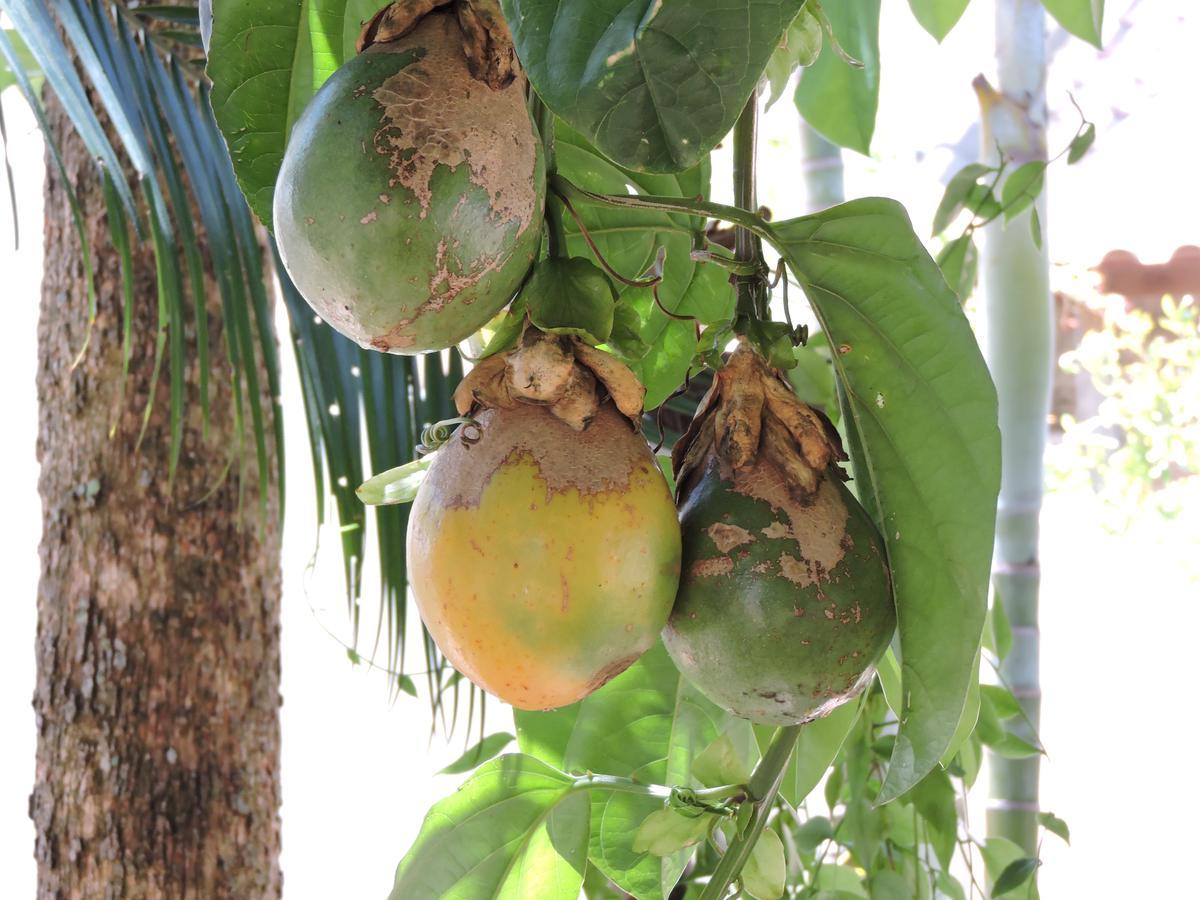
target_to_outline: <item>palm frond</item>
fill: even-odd
[[[95,0],[0,0],[0,7],[12,20],[19,43],[0,31],[0,58],[37,118],[56,166],[63,167],[29,67],[42,72],[102,174],[110,239],[122,262],[123,360],[128,366],[131,313],[136,302],[132,274],[135,242],[149,242],[155,257],[159,330],[154,365],[168,378],[172,443],[167,478],[174,476],[186,413],[185,371],[194,362],[199,373],[198,402],[206,431],[209,417],[209,375],[219,365],[230,374],[235,425],[257,458],[259,511],[265,517],[269,483],[274,478],[283,494],[283,434],[278,353],[269,297],[270,278],[277,275],[299,370],[316,485],[318,521],[324,521],[330,497],[339,527],[347,601],[357,647],[368,530],[373,529],[382,590],[375,643],[386,642],[387,668],[395,673],[394,689],[409,691],[413,682],[403,674],[407,608],[407,575],[404,548],[408,509],[381,506],[370,521],[355,493],[368,468],[379,471],[411,460],[423,426],[454,415],[450,396],[464,368],[457,353],[414,359],[364,351],[317,318],[287,277],[276,255],[264,260],[258,227],[237,184],[228,152],[212,113],[208,86],[201,73],[196,10],[190,7],[105,5]],[[423,662],[434,716],[454,724],[460,679],[422,629]],[[221,300],[223,348],[211,347],[206,311],[206,273],[212,273]],[[68,183],[67,192],[91,279],[91,253],[78,204]],[[88,281],[89,322],[96,316],[95,287]],[[275,409],[263,409],[262,377]],[[249,449],[230,448],[239,466]],[[469,719],[475,715],[476,697],[471,689]],[[188,327],[195,340],[190,347],[183,337]],[[125,161],[137,178],[126,177]]]

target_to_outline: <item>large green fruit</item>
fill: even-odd
[[[825,454],[821,419],[797,401],[775,380],[745,396],[729,396],[731,378],[719,375],[714,391],[726,390],[726,396],[706,405],[678,485],[684,549],[680,591],[664,636],[665,645],[681,671],[710,699],[739,716],[766,724],[794,724],[820,717],[857,694],[867,684],[895,629],[895,611],[883,542],[868,514],[844,485],[833,454]],[[742,454],[735,448],[752,416],[759,422],[753,455]],[[762,375],[754,365],[735,377],[750,378]],[[795,441],[788,424],[803,440]]]
[[[671,609],[680,576],[680,531],[670,491],[647,443],[608,399],[578,421],[567,404],[556,406],[502,399],[503,406],[477,413],[476,443],[464,443],[460,433],[439,449],[419,489],[409,521],[407,548],[410,583],[422,619],[444,655],[476,684],[518,708],[549,709],[576,702],[628,667],[655,643]],[[469,375],[464,393],[486,396],[491,386],[490,364],[503,376],[504,360],[492,358]]]
[[[274,229],[287,272],[313,308],[336,329],[366,347],[407,355],[448,347],[478,330],[512,298],[540,247],[545,178],[541,144],[527,110],[523,76],[497,90],[472,76],[463,52],[463,36],[453,15],[433,12],[402,40],[373,46],[341,66],[307,106],[291,134],[274,195]]]

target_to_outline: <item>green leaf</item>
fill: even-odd
[[[691,260],[691,249],[700,236],[701,220],[662,212],[587,205],[575,210],[609,264],[627,278],[639,277],[653,267],[660,252],[665,254],[657,302],[651,289],[623,287],[614,317],[612,346],[647,388],[645,408],[655,409],[683,383],[696,352],[695,322],[671,316],[693,317],[705,325],[732,319],[735,298],[724,269]],[[626,170],[601,157],[582,135],[560,123],[556,129],[556,153],[559,171],[576,185],[598,193],[625,194],[629,184],[639,191],[660,196],[703,197],[708,193],[708,162],[676,175],[653,175]],[[572,217],[567,219],[568,250],[575,256],[590,256],[591,252]]]
[[[953,758],[968,740],[975,729],[979,715],[981,703],[981,687],[979,683],[979,672],[981,660],[981,653],[977,650],[964,708],[954,735],[940,761],[943,767],[948,766]]]
[[[513,711],[521,749],[550,761],[561,759],[564,770],[597,772],[636,779],[641,782],[693,787],[691,772],[694,757],[727,729],[750,728],[704,698],[680,675],[660,642],[626,671],[577,704],[550,712]],[[682,873],[689,853],[684,851],[662,858],[634,850],[633,839],[642,821],[663,805],[657,798],[597,790],[592,793],[590,861],[618,886],[642,900],[659,900],[668,894]]]
[[[730,732],[721,735],[696,756],[692,763],[691,775],[703,785],[713,787],[732,784],[744,784],[749,781],[757,757],[751,755],[752,747],[744,745],[738,746]]]
[[[436,454],[430,453],[418,459],[385,471],[372,477],[359,486],[356,491],[361,502],[367,505],[379,505],[406,504],[412,502]]]
[[[659,857],[665,857],[701,842],[707,837],[713,819],[711,815],[686,816],[673,809],[665,808],[651,813],[640,825],[633,839],[632,848],[636,853],[647,853]]]
[[[836,389],[831,362],[826,352],[816,350],[810,341],[809,346],[798,346],[794,348],[796,365],[788,368],[786,374],[795,393],[803,402],[823,408],[826,413],[837,415],[837,399]]]
[[[1012,637],[1011,626],[999,595],[994,593],[988,613],[987,625],[984,634],[987,647],[995,653],[999,661],[1003,661],[1011,650],[1012,644]]]
[[[1041,864],[1040,860],[1028,856],[1011,862],[1001,873],[994,883],[991,893],[992,898],[1011,892],[1026,883]]]
[[[1100,49],[1104,9],[1104,0],[1044,0],[1043,4],[1046,10],[1069,32]]]
[[[1069,828],[1066,822],[1052,813],[1048,812],[1042,812],[1038,814],[1038,821],[1045,829],[1058,836],[1070,845],[1070,837]]]
[[[863,705],[862,701],[852,701],[837,708],[830,714],[807,724],[802,728],[782,781],[779,793],[792,807],[798,807],[819,782],[829,768],[858,719]],[[755,730],[761,748],[767,746],[775,730],[765,726],[756,726]]]
[[[909,4],[914,16],[924,29],[940,43],[957,23],[968,5],[969,0],[909,0]]]
[[[1036,207],[1031,210],[1030,221],[1030,225],[1031,237],[1036,248],[1041,250],[1043,240],[1040,216]]]
[[[511,28],[517,52],[538,95],[555,114],[583,133],[605,156],[630,169],[649,172],[678,172],[695,165],[727,134],[758,81],[769,58],[802,5],[802,0],[764,0],[751,4],[730,4],[721,0],[664,0],[651,4],[630,4],[623,0],[502,0],[502,8]]]
[[[786,863],[783,843],[773,828],[768,827],[763,829],[758,840],[753,847],[741,874],[742,884],[746,893],[757,900],[775,900],[783,895],[786,884]]]
[[[1096,134],[1095,125],[1088,121],[1069,145],[1067,160],[1068,164],[1073,164],[1077,162],[1088,152],[1095,140]]]
[[[823,30],[820,22],[806,4],[785,33],[784,39],[771,55],[764,73],[769,86],[765,106],[769,110],[782,94],[793,72],[798,68],[812,65],[819,56],[823,39]]]
[[[40,67],[16,30],[5,28],[3,37],[7,40],[13,59],[10,63],[7,54],[0,53],[0,93],[9,86],[19,85],[17,73],[18,68],[28,80],[36,94],[40,95],[42,82],[45,80]]]
[[[947,872],[938,872],[936,878],[936,883],[938,890],[952,900],[966,900],[965,892],[962,886],[956,878]]]
[[[212,82],[212,107],[226,140],[239,182],[253,211],[269,228],[274,184],[292,126],[321,84],[353,53],[354,42],[363,22],[383,4],[375,0],[214,0],[212,29],[206,71]]]
[[[946,282],[954,291],[960,302],[965,302],[970,296],[976,284],[978,267],[978,251],[971,235],[966,233],[945,244],[939,252],[936,261]]]
[[[1022,711],[1019,703],[1015,696],[1005,687],[997,685],[983,685],[981,688],[982,696],[995,712],[1000,720],[1010,719],[1021,715]]]
[[[833,865],[827,863],[821,866],[814,877],[813,886],[819,890],[818,897],[824,898],[824,892],[830,892],[839,897],[843,895],[851,897],[869,897],[862,883],[862,878],[857,870],[853,866],[839,864]]]
[[[949,869],[956,845],[958,816],[956,793],[947,773],[940,768],[934,768],[908,795],[917,811],[928,825],[928,838],[943,869]]]
[[[1001,756],[1011,759],[1025,759],[1043,754],[1042,749],[1010,732],[1005,732],[998,740],[988,743],[989,749]]]
[[[815,816],[808,819],[801,825],[792,831],[792,836],[798,848],[804,852],[813,853],[824,841],[833,839],[835,834],[832,824],[828,818],[823,816]]]
[[[802,74],[795,96],[795,103],[800,113],[809,124],[833,143],[869,155],[878,102],[880,70],[878,40],[880,0],[840,0],[822,7],[830,22],[837,42],[851,56],[862,63],[862,68],[853,68],[839,55],[833,41],[826,40],[817,61]]]
[[[898,717],[903,708],[902,678],[900,667],[893,648],[889,647],[879,662],[876,673],[886,702],[892,711]]]
[[[970,327],[955,296],[917,238],[902,208],[891,200],[862,199],[809,216],[770,226],[793,272],[805,291],[834,352],[833,361],[845,394],[843,405],[861,498],[880,524],[893,574],[899,624],[904,703],[894,752],[879,800],[886,803],[916,784],[936,765],[953,738],[964,707],[985,614],[999,477],[999,439],[995,390]]]
[[[457,774],[471,770],[493,758],[503,750],[515,739],[513,735],[506,732],[500,732],[485,737],[479,742],[467,750],[456,760],[440,770],[437,774]]]
[[[588,795],[574,789],[574,779],[531,757],[512,753],[485,764],[455,793],[432,806],[412,847],[398,865],[390,898],[436,897],[469,900],[482,896],[515,900],[536,897],[551,900],[576,900],[583,880],[588,837]]]
[[[979,179],[990,172],[996,171],[991,167],[976,162],[965,166],[953,175],[947,185],[933,219],[932,234],[936,236],[946,229],[965,205],[968,197],[976,187]]]
[[[1005,180],[1001,189],[1002,202],[1006,222],[1010,221],[1017,215],[1036,201],[1043,188],[1046,165],[1045,161],[1032,161],[1018,166]]]
[[[525,300],[531,322],[543,331],[577,336],[594,345],[606,342],[612,330],[616,293],[606,274],[592,262],[581,256],[567,259],[546,258],[538,262],[520,294],[521,299]]]
[[[891,869],[880,869],[870,876],[870,897],[874,900],[911,900],[914,896],[912,887],[899,872]]]

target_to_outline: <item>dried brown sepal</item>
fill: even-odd
[[[780,375],[771,369],[760,355],[744,343],[737,348],[722,369],[718,371],[689,428],[673,449],[672,460],[678,483],[682,486],[691,473],[703,465],[711,451],[716,453],[724,472],[730,476],[763,460],[773,463],[785,477],[789,493],[802,503],[813,497],[826,473],[846,478],[838,463],[846,458],[835,429],[825,416],[798,399]]]
[[[546,406],[554,415],[578,432],[584,430],[596,416],[602,403],[609,397],[636,429],[640,421],[644,390],[634,375],[619,362],[571,337],[543,333],[529,326],[514,350],[489,357],[481,362],[463,379],[453,397],[460,415],[469,415],[481,408],[510,408],[520,403]]]
[[[359,53],[372,46],[399,40],[412,31],[425,16],[443,7],[451,6],[463,36],[463,49],[471,76],[497,90],[510,85],[520,70],[509,30],[497,0],[396,0],[375,14],[361,29],[356,45]]]
[[[637,421],[643,412],[646,389],[629,368],[612,356],[581,341],[574,341],[573,346],[574,354],[577,360],[594,374],[607,390],[618,410],[632,421]]]
[[[498,0],[459,0],[455,4],[455,12],[464,37],[464,48],[471,73],[476,79],[484,82],[494,89],[501,89],[511,83],[519,72],[519,66],[509,29],[501,11]]]
[[[356,43],[356,50],[360,53],[371,46],[398,40],[413,30],[421,19],[430,12],[452,2],[452,0],[396,0],[379,11],[363,25]]]

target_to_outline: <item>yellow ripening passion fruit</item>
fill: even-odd
[[[528,330],[518,351],[486,360],[469,375],[455,395],[462,414],[473,413],[477,424],[466,424],[439,450],[418,492],[410,518],[407,545],[410,581],[420,614],[443,654],[476,684],[520,709],[550,709],[576,702],[628,667],[656,642],[674,601],[680,570],[680,531],[671,495],[648,444],[631,423],[630,413],[640,412],[642,389],[630,372],[607,355],[574,339]]]

